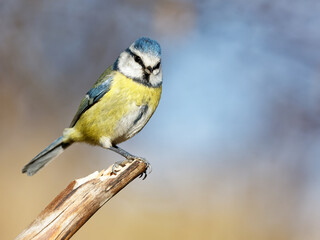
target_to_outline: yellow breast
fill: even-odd
[[[82,115],[74,127],[74,130],[70,137],[75,141],[84,141],[94,145],[99,144],[100,137],[105,137],[110,138],[111,142],[116,141],[117,144],[131,137],[142,129],[154,112],[158,105],[161,94],[161,86],[157,88],[148,87],[124,76],[123,74],[116,72],[113,77],[110,89],[100,100],[85,112]],[[148,113],[144,120],[137,129],[130,130],[130,116],[134,116],[135,112],[143,106],[147,105]]]

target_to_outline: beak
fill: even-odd
[[[145,68],[145,72],[149,74],[153,73],[152,72],[152,67],[148,66],[149,67]]]

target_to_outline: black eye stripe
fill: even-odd
[[[135,55],[134,58],[134,60],[142,66],[144,67],[144,64],[142,60],[139,56]]]
[[[139,56],[134,53],[128,48],[126,51],[134,58],[134,60],[142,66],[142,68],[145,68],[145,66],[142,60]]]
[[[153,70],[159,69],[160,67],[161,62],[159,61],[157,65],[154,67],[153,66]]]
[[[134,53],[128,48],[127,50],[126,48],[126,52],[128,52],[134,59],[138,64],[142,66],[143,70],[144,69],[146,68],[141,58],[141,57]],[[159,61],[156,66],[153,67],[152,70],[155,70],[160,68],[161,62],[162,61]]]

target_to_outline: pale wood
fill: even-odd
[[[118,171],[116,175],[112,173],[112,165],[106,170],[102,170],[99,174],[98,170],[86,177],[72,181],[40,214],[21,234],[17,236],[16,240],[20,240],[24,239],[28,240],[33,239],[70,239],[76,231],[79,230],[88,219],[108,201],[123,188],[134,179],[146,171],[147,165],[143,162],[135,160],[131,163],[127,163],[126,166],[117,169]]]

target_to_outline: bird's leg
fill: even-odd
[[[116,170],[115,169],[120,166],[124,167],[126,163],[130,163],[135,160],[142,161],[146,164],[147,168],[145,169],[149,169],[149,173],[151,173],[151,166],[149,162],[145,159],[144,158],[135,156],[129,153],[123,149],[115,145],[109,147],[109,149],[121,155],[126,158],[125,160],[116,162],[115,163],[112,168],[112,172],[115,174],[116,174]],[[147,176],[147,172],[145,172],[140,175],[141,178],[144,173],[145,175],[143,179],[145,179]]]

